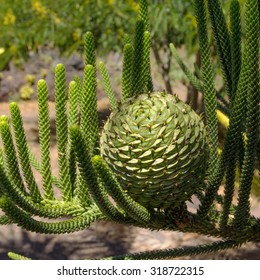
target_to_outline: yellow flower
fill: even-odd
[[[76,41],[80,41],[81,39],[82,33],[81,29],[77,28],[72,34],[73,40]]]
[[[13,9],[8,9],[8,10],[4,18],[4,25],[13,25],[15,23],[16,19],[16,18],[12,10]]]
[[[45,17],[47,16],[49,12],[47,8],[39,1],[41,0],[32,0],[32,9],[36,11],[41,17]]]
[[[136,12],[140,11],[139,10],[139,4],[137,3],[133,0],[127,0],[128,5]]]
[[[110,6],[112,6],[114,4],[115,0],[107,0],[107,4]]]
[[[191,14],[192,13],[187,13],[186,18],[190,20],[192,25],[192,27],[197,28],[197,24],[196,17]]]
[[[216,110],[218,120],[226,129],[229,125],[229,118],[220,111],[218,110]]]
[[[4,53],[5,51],[5,49],[4,48],[0,48],[0,55]]]

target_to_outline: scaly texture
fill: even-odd
[[[80,77],[76,75],[74,78],[75,83],[76,82],[77,87],[76,91],[77,89],[78,103],[78,108],[80,103],[81,104],[82,88],[83,88],[82,85]],[[77,116],[79,122],[79,113]]]
[[[126,254],[126,255],[104,258],[107,260],[151,260],[170,259],[189,255],[190,256],[198,254],[208,253],[226,249],[230,248],[234,248],[242,245],[240,243],[233,240],[226,240],[224,241],[220,241],[209,244],[205,244],[192,247],[186,247],[178,248],[163,250],[148,251],[141,253]]]
[[[11,200],[16,205],[25,211],[34,215],[38,215],[42,217],[46,217],[53,218],[59,217],[62,215],[67,214],[67,209],[65,209],[64,204],[63,202],[63,206],[59,205],[56,207],[49,207],[42,204],[35,203],[31,198],[31,197],[25,194],[20,188],[15,185],[11,183],[4,172],[3,168],[0,165],[0,186],[1,192]]]
[[[79,124],[78,99],[78,95],[79,95],[77,82],[73,81],[71,81],[69,85],[69,90],[68,97],[69,101],[68,122],[68,128],[72,125],[77,125]],[[69,177],[72,188],[72,196],[74,196],[75,195],[77,171],[76,170],[76,159],[74,149],[72,145],[70,137],[69,136],[68,151],[68,155]]]
[[[205,109],[207,124],[208,139],[209,145],[209,164],[210,162],[209,171],[209,181],[205,196],[202,201],[202,202],[198,211],[199,216],[203,219],[207,214],[212,204],[217,192],[219,185],[216,184],[219,178],[216,174],[219,163],[218,152],[217,150],[218,146],[218,128],[216,112],[217,107],[217,103],[214,85],[214,80],[212,64],[210,60],[209,41],[208,37],[207,24],[207,16],[205,0],[194,0],[195,15],[197,20],[198,30],[199,43],[201,55],[202,68],[202,72],[204,95]],[[224,171],[223,168],[219,168],[219,170]]]
[[[41,163],[39,163],[28,148],[30,164],[40,171],[45,192],[45,198],[36,202],[27,186],[22,185],[28,176],[25,171],[27,157],[24,149],[26,140],[23,136],[21,120],[13,108],[13,127],[16,134],[15,148],[7,119],[3,116],[0,124],[5,151],[2,158],[0,149],[0,207],[5,213],[0,219],[0,224],[15,223],[28,230],[44,233],[53,233],[60,234],[83,229],[98,219],[108,219],[129,225],[158,230],[176,230],[184,232],[193,232],[222,238],[226,241],[189,248],[182,248],[122,256],[121,259],[159,259],[206,252],[235,247],[248,241],[259,242],[260,220],[250,215],[249,199],[256,149],[259,157],[259,24],[260,0],[246,0],[246,13],[245,50],[241,59],[241,37],[240,14],[238,1],[232,0],[230,30],[228,30],[219,1],[194,0],[198,26],[202,67],[201,72],[197,67],[195,76],[180,60],[175,49],[171,48],[180,65],[197,86],[204,93],[206,130],[201,119],[186,105],[173,96],[162,93],[148,93],[153,90],[150,66],[150,34],[147,30],[148,26],[147,0],[140,0],[139,20],[134,37],[133,47],[129,36],[125,39],[122,104],[121,108],[115,108],[102,134],[100,150],[99,145],[96,92],[96,64],[94,39],[92,33],[86,33],[84,42],[85,62],[86,66],[82,85],[78,76],[70,86],[68,115],[66,111],[64,68],[56,75],[57,107],[57,131],[58,145],[65,145],[59,151],[60,160],[64,155],[68,162],[67,177],[73,186],[61,200],[54,199],[52,184],[56,185],[61,191],[66,193],[67,180],[62,176],[58,179],[51,174],[50,159],[50,125],[48,113],[48,100],[47,87],[43,80],[38,84],[39,100],[39,128],[41,152]],[[232,95],[229,103],[215,90],[207,27],[207,12],[209,12],[221,62],[227,92]],[[216,107],[221,107],[230,119],[222,152],[218,155],[218,138]],[[239,165],[240,183],[238,205],[232,205],[235,171]],[[185,205],[194,193],[200,201],[200,207],[196,214],[190,213]],[[32,216],[67,219],[57,223],[38,221]],[[224,195],[219,195],[218,191],[224,177],[226,176]],[[105,79],[107,87],[112,92],[108,75]],[[71,126],[70,135],[66,135],[67,125]],[[15,183],[11,182],[11,176],[17,176]],[[221,206],[220,211],[215,207],[215,202]],[[12,173],[9,178],[8,163]],[[207,158],[207,147],[211,157]]]
[[[151,35],[150,32],[146,31],[144,33],[143,42],[144,40],[143,51],[143,57],[142,74],[143,80],[142,78],[143,87],[141,92],[149,92],[153,91],[153,84],[151,75],[150,60],[151,39]]]
[[[183,62],[175,46],[171,42],[170,47],[170,49],[172,53],[178,64],[189,80],[192,84],[198,91],[203,92],[203,85],[202,83],[194,74]]]
[[[140,19],[144,22],[144,30],[149,30],[149,22],[148,9],[148,5],[147,0],[140,0],[139,3],[139,15]]]
[[[187,77],[192,85],[199,91],[203,94],[204,93],[203,82],[200,80],[204,80],[203,79],[202,75],[199,69],[196,69],[198,73],[198,77],[187,67],[181,58],[175,46],[171,42],[170,47],[170,49],[172,54],[177,62],[179,66]],[[218,102],[217,106],[219,110],[221,110],[224,114],[229,115],[228,105],[229,105],[227,101],[216,91],[217,100]]]
[[[153,90],[153,83],[151,73],[150,55],[151,43],[151,35],[149,31],[149,23],[148,8],[148,4],[146,0],[140,0],[139,5],[139,17],[142,21],[144,25],[144,33],[143,38],[144,42],[143,51],[143,67],[142,65],[143,71],[142,76],[144,80],[143,81],[143,92],[147,92],[145,91],[152,92]]]
[[[221,65],[222,72],[224,79],[226,91],[230,99],[232,94],[232,83],[231,66],[230,68],[231,62],[231,50],[230,37],[229,33],[223,12],[221,5],[219,0],[208,0],[208,9],[213,31],[214,36]]]
[[[204,92],[205,110],[207,122],[208,137],[209,145],[210,158],[209,159],[210,164],[209,169],[209,173],[212,174],[216,168],[218,161],[218,154],[217,150],[218,144],[218,129],[216,111],[217,107],[217,103],[215,90],[214,85],[214,79],[212,65],[210,59],[209,45],[208,38],[206,15],[206,6],[204,0],[195,0],[194,3],[195,11],[195,15],[197,20],[199,41],[201,56],[202,68],[203,86]]]
[[[231,101],[233,100],[236,93],[241,67],[241,43],[242,33],[241,26],[240,5],[238,0],[232,0],[230,10],[230,31],[231,29],[230,36],[231,49],[232,69],[231,71],[232,75],[232,88]]]
[[[248,73],[248,86],[247,103],[246,126],[246,135],[247,137],[245,149],[245,153],[242,167],[238,200],[238,204],[235,215],[235,226],[239,229],[243,228],[248,221],[250,212],[250,204],[249,199],[253,175],[256,152],[256,147],[259,135],[259,104],[260,100],[259,81],[259,32],[260,28],[258,8],[258,0],[247,0],[246,3],[245,21],[246,25],[246,30],[245,53],[247,57]]]
[[[133,59],[133,48],[131,44],[127,43],[124,47],[123,69],[122,74],[122,101],[126,100],[126,99],[131,97],[131,87],[132,79]]]
[[[31,260],[31,258],[26,257],[19,254],[13,253],[14,252],[9,252],[8,255],[9,258],[13,260]]]
[[[38,115],[39,125],[39,137],[41,157],[41,172],[43,184],[44,194],[46,199],[54,199],[54,193],[52,187],[52,176],[50,160],[50,122],[48,106],[48,91],[46,82],[43,80],[39,80],[37,90],[38,94],[38,111],[39,117]]]
[[[42,167],[38,160],[35,156],[30,149],[28,149],[29,157],[30,162],[31,164],[35,169],[36,170],[41,173]],[[51,175],[51,180],[53,184],[59,188],[62,188],[62,186],[61,182],[57,177],[52,174]]]
[[[117,218],[118,211],[109,200],[107,193],[105,191],[103,186],[98,183],[98,180],[92,163],[90,154],[87,149],[87,144],[84,140],[80,130],[77,126],[72,126],[70,129],[71,139],[72,139],[76,154],[78,163],[79,163],[79,168],[81,176],[84,180],[93,199],[101,211],[108,217],[113,220]],[[84,191],[87,192],[87,190]]]
[[[144,86],[142,74],[143,66],[143,50],[144,46],[142,45],[144,44],[143,40],[144,34],[144,24],[142,20],[138,20],[136,25],[136,29],[134,41],[134,49],[133,66],[132,71],[131,96],[134,96],[143,92],[143,86]]]
[[[11,218],[14,223],[23,228],[30,231],[48,234],[55,234],[68,233],[81,230],[86,228],[92,223],[102,217],[100,211],[94,207],[89,209],[84,215],[63,221],[59,222],[46,222],[38,221],[32,218],[26,213],[17,207],[10,201],[4,197],[0,197],[0,206],[7,215]]]
[[[13,102],[13,103],[10,104],[10,108],[12,124],[13,127],[17,150],[19,156],[21,168],[24,178],[30,193],[31,198],[35,201],[40,201],[41,199],[41,195],[40,193],[33,174],[30,164],[28,148],[24,129],[21,114],[19,108],[17,104]]]
[[[68,138],[68,127],[66,102],[65,73],[65,69],[62,64],[58,64],[55,69],[55,98],[56,120],[56,130],[57,146],[58,154],[59,176],[63,186],[62,193],[64,201],[72,201],[72,187],[71,182],[69,176],[69,169],[67,160],[68,160],[67,152]]]
[[[206,168],[206,135],[203,123],[199,116],[187,105],[176,97],[163,92],[156,92],[149,94],[143,94],[124,102],[118,110],[112,113],[103,130],[100,141],[100,146],[101,154],[114,172],[123,189],[138,202],[142,205],[151,208],[166,208],[172,206],[176,206],[188,199],[199,189],[203,182]]]
[[[85,140],[89,139],[89,150],[91,154],[96,154],[99,140],[98,129],[97,101],[96,90],[96,84],[94,68],[92,65],[87,65],[84,70],[83,87],[82,91],[80,107],[81,117],[80,124],[80,128],[83,134]]]
[[[229,124],[225,139],[222,153],[220,163],[215,175],[215,182],[219,182],[215,186],[219,185],[224,175],[224,172],[227,167],[227,175],[232,176],[231,178],[228,178],[228,182],[225,186],[225,194],[223,210],[222,221],[221,223],[223,227],[227,222],[227,218],[229,214],[229,210],[232,194],[233,196],[233,183],[234,179],[233,177],[234,171],[236,167],[236,159],[238,151],[238,145],[242,140],[242,136],[243,120],[245,112],[246,100],[248,81],[248,66],[246,54],[244,53],[241,72],[239,80],[236,94],[234,97],[233,104],[230,115]],[[213,200],[208,200],[207,209]],[[206,206],[204,209],[206,214]]]
[[[236,0],[231,2],[230,13],[231,35],[230,33],[231,48],[231,52],[232,64],[231,68],[232,84],[232,92],[230,96],[231,100],[231,108],[236,95],[239,78],[241,67],[241,36],[240,13],[240,9],[239,2]],[[233,144],[227,158],[228,162],[226,173],[226,179],[224,200],[223,207],[223,211],[221,221],[221,227],[223,228],[227,225],[228,221],[230,207],[232,203],[235,185],[236,169],[236,163],[238,152],[241,145],[238,145],[239,141],[241,144],[241,138],[237,137],[237,138],[233,140]]]
[[[0,225],[5,225],[12,224],[12,220],[7,216],[6,215],[2,215],[1,217],[0,215]]]
[[[116,97],[113,89],[111,83],[109,75],[107,70],[103,62],[102,61],[99,63],[99,67],[102,77],[102,82],[105,89],[105,91],[109,99],[111,108],[112,110],[116,110],[118,103],[116,99]]]
[[[0,121],[0,132],[1,134],[4,147],[5,166],[7,173],[8,178],[13,186],[25,196],[26,192],[20,172],[18,162],[16,155],[15,147],[13,141],[11,132],[8,118],[5,116],[1,116]]]
[[[96,72],[96,63],[95,50],[95,46],[94,37],[92,33],[90,32],[86,32],[84,40],[84,49],[85,61],[84,59],[85,65],[92,65],[94,69],[94,72]]]
[[[133,200],[126,194],[122,191],[121,187],[113,174],[109,169],[109,168],[105,163],[100,156],[95,156],[92,160],[93,164],[97,171],[102,181],[108,192],[119,206],[132,218],[142,223],[146,224],[150,222],[150,214],[147,209],[146,209],[137,203]],[[122,221],[124,217],[122,215],[117,218]]]

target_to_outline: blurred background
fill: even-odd
[[[71,81],[75,75],[82,77],[83,69],[83,40],[85,31],[92,31],[96,42],[97,61],[103,60],[110,74],[113,86],[118,97],[120,97],[121,87],[122,51],[126,34],[133,34],[138,14],[138,1],[130,0],[16,0],[10,1],[0,0],[0,115],[4,114],[9,115],[9,107],[8,102],[13,101],[19,102],[21,109],[28,141],[33,153],[39,158],[37,119],[36,83],[40,79],[46,79],[49,88],[50,112],[52,127],[51,152],[53,173],[58,174],[55,137],[54,80],[54,68],[59,63],[63,63],[66,68],[67,82]],[[85,231],[61,236],[34,234],[26,232],[14,225],[0,226],[0,259],[7,259],[7,251],[13,251],[37,259],[70,259],[97,258],[115,254],[181,246],[194,245],[209,242],[216,239],[199,236],[195,234],[170,232],[152,232],[142,229],[104,222],[95,224]],[[182,99],[189,103],[199,113],[203,112],[202,96],[189,82],[171,55],[169,49],[169,43],[173,42],[178,49],[180,55],[189,67],[195,71],[194,63],[200,67],[200,56],[196,28],[196,20],[193,13],[192,0],[149,0],[150,29],[152,35],[151,64],[155,90],[165,90],[170,93],[176,93]],[[195,258],[236,259],[260,259],[260,247],[256,244],[251,244],[238,250],[230,250],[224,253],[203,255]],[[98,82],[98,104],[100,124],[105,120],[109,113],[109,104],[101,84]],[[260,217],[259,196],[259,190],[255,186],[252,198],[252,213]],[[216,87],[222,92],[224,99],[223,82],[220,76],[219,64],[215,60]],[[222,1],[226,15],[229,10],[230,0]],[[216,60],[216,50],[212,39],[211,50],[213,59]],[[220,126],[220,135],[225,135],[225,128]],[[35,174],[39,183],[42,178]]]

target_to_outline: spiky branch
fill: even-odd
[[[230,10],[230,21],[231,25],[229,30],[219,1],[194,0],[195,14],[197,19],[202,65],[201,69],[197,69],[197,77],[183,62],[172,44],[170,48],[179,65],[196,88],[204,94],[205,104],[205,117],[207,125],[207,139],[209,150],[208,171],[203,186],[197,194],[200,200],[200,206],[196,214],[190,212],[184,203],[175,208],[161,209],[149,209],[135,201],[120,184],[116,176],[101,156],[100,151],[97,105],[97,73],[94,38],[90,32],[86,33],[84,42],[85,64],[83,82],[77,77],[69,85],[68,94],[65,85],[65,68],[60,63],[55,69],[55,87],[56,121],[59,173],[58,178],[52,174],[50,160],[50,124],[48,104],[48,90],[45,80],[38,81],[39,134],[41,158],[39,162],[28,146],[21,116],[18,105],[13,102],[10,107],[11,115],[10,121],[5,115],[0,118],[0,129],[3,146],[0,150],[0,207],[5,213],[0,218],[0,224],[14,223],[30,231],[58,234],[67,233],[86,228],[95,221],[105,219],[120,223],[158,230],[163,229],[198,233],[223,238],[221,242],[188,248],[180,248],[115,257],[115,259],[146,259],[171,258],[188,254],[195,254],[235,247],[249,241],[260,242],[260,220],[250,215],[250,194],[254,169],[259,167],[259,153],[260,149],[259,126],[259,0],[247,0],[245,10],[245,39],[242,38],[242,20],[240,6],[238,0],[232,0]],[[140,0],[140,12],[133,38],[129,37],[125,42],[124,49],[121,103],[117,100],[106,68],[103,62],[99,63],[103,84],[109,98],[112,111],[117,111],[120,104],[145,92],[153,91],[150,62],[150,52],[151,36],[149,32],[148,7],[146,0]],[[210,51],[207,13],[210,19],[229,102],[215,90],[213,66]],[[217,107],[229,116],[229,122],[222,151],[219,156]],[[237,170],[239,170],[239,184],[238,203],[234,204],[234,193]],[[46,218],[65,217],[61,222],[36,220],[35,215]],[[32,171],[34,167],[40,173],[43,185],[37,185]],[[62,199],[55,198],[56,187],[63,194]],[[225,178],[223,196],[217,193]],[[11,253],[9,258],[20,259],[24,257]],[[220,209],[216,207],[216,203],[220,204]]]

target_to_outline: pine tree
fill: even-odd
[[[196,214],[189,212],[185,203],[167,208],[151,208],[139,203],[125,190],[115,174],[100,152],[100,140],[97,110],[97,72],[100,70],[104,87],[110,101],[112,114],[129,99],[133,100],[146,92],[148,101],[154,89],[151,76],[150,57],[151,34],[148,29],[148,4],[146,0],[140,0],[140,11],[134,38],[126,40],[123,52],[122,93],[121,101],[117,100],[107,71],[103,62],[96,64],[94,36],[88,31],[85,36],[85,65],[83,81],[77,78],[69,84],[68,94],[65,85],[65,67],[59,63],[55,70],[55,88],[56,122],[59,174],[56,178],[52,173],[50,165],[50,124],[48,104],[48,90],[45,80],[38,81],[39,134],[41,158],[39,162],[28,146],[19,107],[15,102],[10,104],[11,119],[3,115],[0,119],[0,131],[3,144],[0,151],[0,207],[4,213],[0,218],[0,224],[15,224],[29,231],[50,234],[58,234],[74,232],[86,228],[96,221],[107,220],[150,229],[192,232],[222,238],[222,241],[200,246],[145,252],[120,256],[113,256],[109,259],[163,259],[210,252],[238,246],[250,241],[260,242],[260,220],[250,214],[250,195],[254,170],[260,166],[259,107],[260,96],[259,91],[259,0],[246,0],[244,20],[241,16],[241,8],[238,0],[232,0],[230,11],[230,27],[228,26],[219,0],[194,0],[194,9],[196,17],[202,64],[198,77],[184,64],[173,44],[169,46],[174,57],[193,85],[203,94],[205,103],[205,116],[208,150],[207,171],[203,185],[196,194],[201,202]],[[212,30],[223,77],[227,100],[216,90],[214,82],[215,78],[209,44],[209,27]],[[219,153],[218,124],[217,113],[218,109],[229,118],[229,124],[221,153]],[[237,169],[239,174],[238,202],[233,202]],[[38,185],[33,175],[33,168],[39,172],[42,178],[42,186]],[[59,222],[36,220],[35,216],[46,218],[64,218]],[[219,196],[218,191],[224,181],[224,194]],[[62,199],[55,196],[55,187],[62,193]],[[10,252],[10,258],[19,259],[23,257]],[[242,33],[242,19],[245,27]]]

